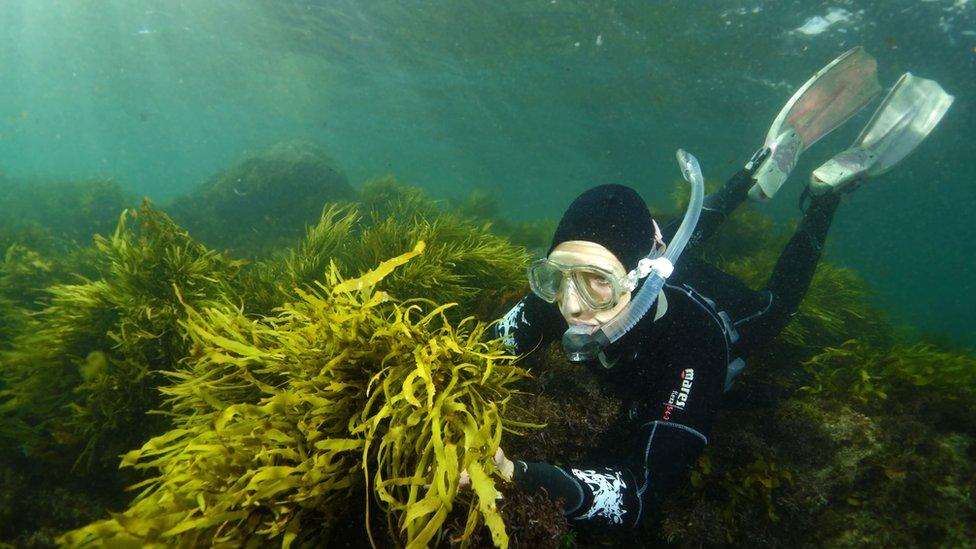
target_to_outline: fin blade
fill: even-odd
[[[801,152],[847,120],[862,108],[882,90],[877,77],[877,61],[860,46],[849,50],[821,69],[800,88],[785,106],[770,129],[770,137],[780,134],[787,125],[799,134],[802,144]]]
[[[868,172],[868,176],[877,176],[889,170],[906,157],[930,134],[941,120],[954,100],[936,81],[918,77],[906,72],[901,77],[883,101],[855,142],[855,146],[871,151],[879,157]]]

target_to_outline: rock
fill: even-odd
[[[187,228],[193,236],[212,247],[233,249],[246,256],[262,255],[303,235],[305,226],[317,222],[325,203],[355,199],[356,193],[337,164],[322,148],[307,142],[295,141],[276,144],[270,148],[247,157],[225,170],[212,176],[189,194],[175,200],[169,209],[176,220]]]

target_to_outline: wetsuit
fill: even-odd
[[[809,286],[839,197],[831,195],[812,199],[799,226],[782,253],[765,289],[756,293],[739,280],[705,263],[681,258],[657,302],[635,328],[605,350],[605,359],[588,365],[600,375],[612,395],[620,399],[628,411],[622,439],[617,444],[603,448],[592,464],[570,467],[516,461],[514,480],[528,489],[542,487],[554,498],[564,498],[568,518],[595,525],[632,526],[654,510],[690,467],[708,442],[710,428],[722,396],[744,365],[744,360],[755,348],[773,339],[790,320]],[[561,338],[568,326],[556,306],[530,294],[515,305],[498,325],[498,332],[512,351],[522,354]],[[708,196],[690,246],[706,240],[744,199],[753,182],[749,171],[741,170],[719,191]],[[676,223],[663,231],[668,240],[678,228]]]

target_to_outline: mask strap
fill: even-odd
[[[654,234],[650,253],[639,261],[637,267],[626,275],[626,284],[628,291],[633,291],[636,287],[639,280],[648,276],[653,268],[657,268],[658,272],[667,272],[668,276],[673,268],[669,261],[659,261],[664,255],[667,249],[667,244],[664,242],[662,233],[660,228],[656,221],[652,219],[652,223],[654,228]]]
[[[667,249],[667,244],[664,242],[662,233],[660,228],[656,221],[652,219],[652,223],[654,228],[654,234],[650,256],[657,257],[663,256]]]

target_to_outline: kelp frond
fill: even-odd
[[[527,255],[525,249],[489,232],[487,224],[441,211],[418,190],[401,185],[391,178],[369,183],[363,193],[363,204],[337,204],[326,207],[318,223],[307,228],[305,240],[279,260],[260,263],[249,274],[245,290],[252,311],[266,313],[278,305],[295,298],[294,288],[308,289],[324,278],[329,262],[334,262],[342,276],[357,277],[379,262],[421,240],[429,244],[426,253],[396,271],[380,283],[380,288],[401,299],[422,296],[440,303],[457,302],[459,311],[489,320],[504,297],[523,288]],[[449,315],[458,321],[461,315],[451,311]]]
[[[397,271],[382,284],[381,288],[400,298],[418,296],[424,296],[436,302],[456,302],[464,313],[477,312],[488,318],[488,311],[503,294],[523,287],[527,255],[524,249],[514,246],[507,240],[478,229],[460,218],[444,215],[434,219],[398,217],[388,218],[366,229],[361,236],[362,246],[355,255],[349,254],[341,262],[353,272],[360,272],[381,258],[376,255],[384,251],[408,246],[410,241],[423,240],[430,244],[426,253]]]
[[[41,291],[50,284],[55,266],[53,262],[43,257],[38,253],[22,245],[15,243],[7,248],[0,263],[0,295],[16,300],[24,307],[30,307],[40,296]]]
[[[938,348],[930,344],[899,345],[886,349],[876,347],[863,340],[851,339],[836,347],[829,347],[803,364],[813,381],[803,389],[809,393],[847,400],[851,399],[866,404],[877,404],[893,393],[898,393],[899,401],[911,400],[920,396],[920,390],[929,393],[944,405],[951,400],[970,404],[976,400],[976,357]]]
[[[362,272],[381,259],[409,246],[412,241],[424,240],[429,246],[424,254],[393,273],[380,287],[400,298],[423,296],[440,303],[458,302],[458,310],[485,319],[493,319],[494,310],[505,294],[523,289],[528,256],[525,249],[491,233],[487,222],[443,211],[417,190],[400,184],[391,178],[371,182],[362,193],[365,225],[355,246],[348,247],[336,260],[343,272],[355,275]]]
[[[359,201],[364,211],[369,212],[377,219],[385,219],[407,213],[411,216],[418,216],[430,219],[443,214],[442,209],[419,188],[403,184],[398,181],[392,176],[386,176],[365,182],[360,192]]]
[[[301,287],[321,278],[328,271],[329,262],[342,255],[343,249],[350,246],[355,237],[360,217],[358,209],[352,205],[329,205],[324,210],[318,223],[307,228],[305,239],[285,259],[285,272],[288,276],[289,288]]]
[[[144,546],[277,544],[322,543],[323,530],[341,519],[353,490],[368,490],[389,518],[391,536],[410,547],[424,547],[437,539],[447,513],[458,504],[468,509],[468,534],[480,521],[488,524],[499,547],[508,543],[496,504],[491,459],[499,443],[505,410],[514,383],[525,376],[496,341],[485,341],[486,325],[469,319],[452,326],[445,315],[447,308],[424,300],[399,302],[377,287],[394,272],[409,265],[425,249],[420,241],[413,251],[386,261],[357,279],[343,280],[334,264],[318,289],[297,290],[301,298],[280,308],[276,316],[252,320],[237,311],[189,308],[185,325],[193,347],[183,369],[169,374],[174,383],[164,388],[174,419],[174,429],[126,455],[122,464],[154,473],[126,512],[65,535],[60,541],[73,546],[89,543],[135,543]],[[458,482],[464,468],[472,478],[473,492],[461,493]],[[374,544],[387,545],[387,537],[372,531]]]
[[[2,357],[5,366],[0,375],[0,420],[30,425],[36,433],[36,444],[47,438],[52,445],[82,446],[87,460],[112,461],[122,448],[139,444],[158,429],[158,421],[148,420],[143,413],[159,405],[157,372],[174,368],[187,349],[179,323],[186,316],[184,303],[215,308],[229,301],[230,283],[239,266],[194,241],[165,215],[146,203],[137,211],[124,211],[112,236],[95,238],[101,280],[52,286],[48,291],[47,305],[37,316],[37,329],[21,335]],[[73,456],[73,448],[59,453]]]

